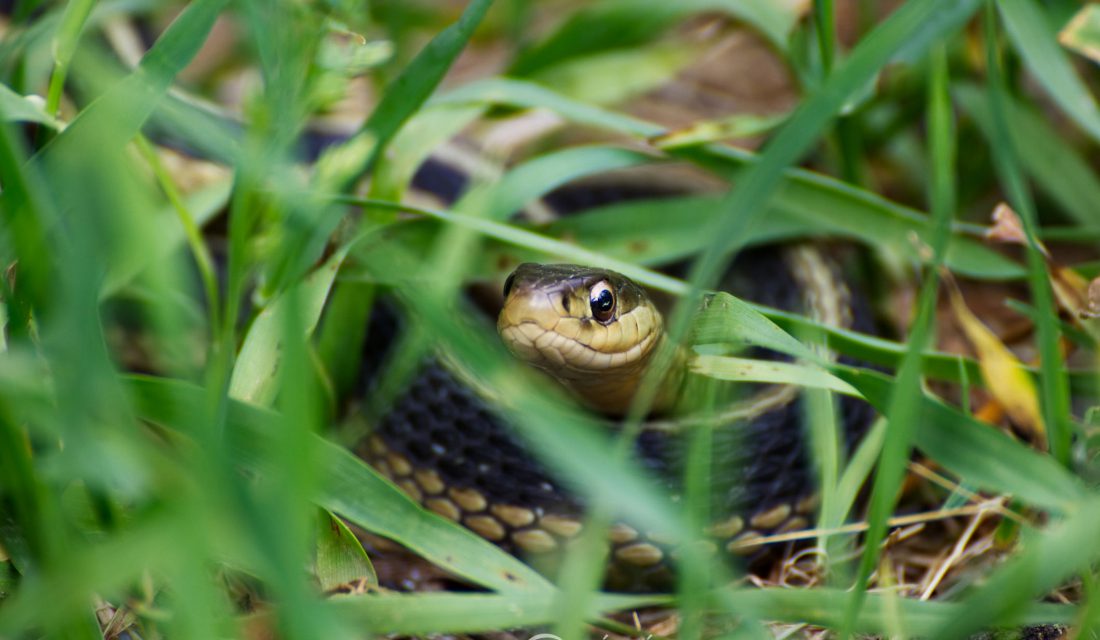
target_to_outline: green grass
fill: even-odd
[[[1098,116],[1094,70],[1055,39],[1075,9],[1070,2],[911,0],[888,17],[860,16],[864,29],[850,48],[840,43],[829,0],[796,17],[769,1],[652,3],[624,0],[555,3],[552,17],[517,0],[362,4],[197,0],[176,16],[133,70],[123,68],[103,39],[112,18],[167,19],[159,2],[19,1],[0,47],[0,290],[5,321],[0,376],[0,637],[99,638],[96,602],[125,607],[140,638],[237,637],[251,621],[234,601],[232,585],[246,583],[271,605],[265,623],[294,638],[470,632],[543,626],[566,639],[583,637],[591,624],[622,630],[604,616],[654,605],[681,607],[683,637],[769,637],[774,622],[822,625],[843,632],[959,637],[985,627],[1057,622],[1096,634],[1100,515],[1094,427],[1080,420],[1097,395],[1095,325],[1059,315],[1035,238],[1072,240],[1076,248],[1054,257],[1095,271]],[[690,539],[705,517],[706,434],[692,439],[687,504],[675,504],[650,484],[621,437],[517,367],[484,323],[464,320],[458,292],[465,281],[500,279],[523,260],[564,260],[612,267],[679,301],[669,319],[674,338],[702,343],[754,342],[801,357],[778,375],[809,388],[862,394],[886,418],[874,437],[846,462],[829,447],[831,421],[813,424],[830,524],[844,521],[863,476],[872,476],[865,538],[834,537],[827,588],[749,587],[697,552],[683,557],[684,584],[676,594],[623,596],[598,591],[602,536],[592,534],[574,549],[557,584],[452,522],[423,511],[348,451],[356,417],[345,415],[373,300],[391,289],[409,311],[412,326],[497,396],[522,439],[592,505],[592,532],[618,518]],[[632,93],[661,85],[693,58],[674,46],[678,26],[703,14],[727,16],[758,35],[801,84],[799,102],[781,119],[754,122],[768,138],[755,154],[715,140],[729,125],[704,121],[686,137],[628,113]],[[872,255],[871,289],[915,291],[916,309],[900,337],[865,336],[724,297],[696,319],[697,300],[746,245],[807,237],[841,239]],[[968,567],[931,601],[898,597],[886,588],[880,546],[913,448],[968,490],[1007,496],[1026,520],[1002,562]],[[978,421],[967,400],[952,406],[949,385],[984,386],[976,361],[932,348],[941,268],[980,287],[1008,283],[1028,292],[1027,304],[985,307],[986,314],[1027,313],[1036,327],[1030,371],[1038,383],[1049,454]],[[538,109],[550,112],[594,143],[566,145],[548,135],[529,155],[482,179],[448,211],[400,204],[415,166],[468,123],[499,120]],[[734,185],[724,194],[611,205],[539,229],[519,225],[508,214],[569,181],[624,167],[691,163]],[[405,546],[485,591],[325,598],[319,586],[373,573],[360,548],[327,513]],[[395,59],[370,68],[366,79],[377,98],[350,138],[303,172],[295,144],[350,79],[325,48],[343,30],[365,35],[367,47],[394,42]],[[199,190],[188,190],[142,134],[155,141],[166,133],[222,163],[228,171]],[[138,319],[162,377],[129,375],[110,351],[121,308]],[[180,77],[221,16],[238,20],[240,40],[222,68],[199,79]],[[1019,213],[1030,244],[1024,251],[1000,251],[980,237],[994,205],[1003,199]],[[242,127],[191,98],[215,99],[219,74],[255,70],[241,104]],[[506,52],[502,74],[444,83],[460,53],[496,47]],[[735,358],[711,356],[697,366],[715,379],[753,374]],[[836,365],[816,354],[823,344],[885,370]],[[1074,580],[1083,586],[1068,605],[1044,597]],[[687,279],[670,278],[656,267],[691,258]],[[1063,333],[1085,344],[1072,359],[1060,352]]]

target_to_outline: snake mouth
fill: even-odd
[[[614,329],[604,326],[605,332],[594,329],[591,333],[602,336],[601,347],[560,333],[555,328],[546,328],[539,321],[529,320],[499,328],[499,332],[507,348],[518,358],[563,377],[568,377],[568,373],[593,374],[635,364],[646,359],[655,345],[659,334],[657,330],[650,330],[641,335],[626,340],[609,335]]]

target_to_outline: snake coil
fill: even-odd
[[[545,555],[564,547],[581,532],[585,505],[530,453],[491,404],[439,361],[427,362],[386,410],[373,418],[373,431],[360,448],[361,455],[422,506],[459,523],[510,551],[527,557]],[[813,521],[816,503],[803,429],[804,408],[796,388],[771,385],[752,385],[739,418],[713,431],[711,511],[718,516],[708,531],[731,555],[761,556],[751,542],[763,534],[807,528]],[[866,331],[872,327],[864,304],[839,275],[834,263],[808,245],[756,247],[742,252],[724,278],[721,288],[760,304],[814,316],[817,320]],[[620,522],[611,528],[607,586],[622,590],[644,590],[668,587],[675,572],[668,559],[675,547],[659,537]],[[660,428],[643,428],[636,442],[635,458],[674,494],[678,494],[685,450],[683,434]],[[620,200],[663,195],[605,184],[562,187],[545,198],[563,215]],[[368,386],[400,324],[400,313],[389,305],[379,305],[368,330]],[[462,190],[462,172],[433,161],[421,169],[413,183],[449,200]],[[866,404],[846,397],[840,400],[841,424],[850,445],[864,433],[873,413]],[[756,348],[751,355],[758,358],[783,359],[781,355]]]

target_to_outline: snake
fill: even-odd
[[[369,414],[370,432],[356,447],[356,453],[423,508],[456,522],[507,551],[537,563],[568,548],[583,530],[586,505],[517,435],[492,397],[441,358],[428,358],[386,406]],[[537,369],[612,427],[628,410],[652,360],[666,340],[662,311],[644,288],[621,274],[595,265],[519,263],[503,283],[495,322],[504,345],[520,360]],[[767,557],[754,542],[772,534],[806,529],[814,520],[818,501],[804,430],[805,409],[799,389],[789,385],[745,384],[742,394],[721,411],[722,423],[713,431],[710,514],[716,516],[706,532],[731,559],[753,562]],[[823,324],[874,334],[874,325],[864,295],[852,286],[828,251],[812,242],[760,245],[741,251],[716,288],[767,307],[803,314]],[[663,484],[674,499],[679,497],[688,423],[675,413],[691,355],[679,349],[634,443],[634,461]],[[606,587],[623,591],[664,590],[674,583],[676,542],[621,521],[610,528]],[[537,208],[543,220],[572,215],[624,201],[685,196],[685,189],[615,174],[564,185],[541,197]],[[371,398],[382,384],[390,352],[406,322],[394,298],[383,297],[370,316],[361,374],[364,396]],[[453,146],[428,158],[411,179],[414,194],[445,205],[454,205],[471,181],[468,152]],[[839,399],[839,422],[848,448],[859,441],[875,415],[867,403],[845,396]],[[783,361],[784,355],[757,347],[749,356]],[[675,274],[683,265],[669,264],[666,269]]]
[[[542,465],[487,394],[440,358],[426,360],[389,405],[371,417],[372,431],[359,447],[359,455],[421,506],[536,564],[565,550],[584,528],[585,505],[552,470]],[[593,265],[523,263],[515,267],[502,286],[496,324],[502,342],[517,359],[546,374],[546,384],[559,386],[577,402],[613,424],[627,412],[647,369],[667,339],[661,310],[646,290],[622,274]],[[755,542],[770,534],[806,529],[814,520],[818,501],[805,433],[805,406],[799,389],[791,385],[748,383],[721,413],[722,421],[713,431],[709,538],[733,561],[753,562],[766,555]],[[757,246],[740,252],[717,288],[768,307],[805,314],[819,322],[868,332],[873,326],[864,296],[852,286],[826,250],[809,242]],[[634,443],[634,459],[663,483],[674,499],[679,496],[686,437],[676,407],[692,355],[679,348]],[[619,591],[667,589],[674,581],[675,542],[620,521],[610,528],[606,587]],[[591,181],[561,188],[543,199],[567,215],[613,201],[669,195]],[[402,323],[401,312],[384,303],[371,317],[366,350],[371,357],[365,384],[377,384],[379,354],[386,353]],[[848,447],[859,441],[874,415],[868,404],[843,396],[839,402],[840,424]],[[438,166],[416,174],[439,194],[441,181],[452,197],[460,191],[461,172]],[[750,357],[780,361],[789,357],[763,348],[753,348]]]

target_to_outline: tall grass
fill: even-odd
[[[769,622],[802,623],[851,632],[957,637],[985,627],[1058,622],[1096,633],[1095,562],[1100,553],[1100,494],[1084,480],[1095,475],[1095,427],[1079,418],[1096,396],[1095,327],[1060,316],[1037,240],[1056,235],[1094,249],[1098,184],[1093,163],[1100,120],[1089,86],[1096,74],[1056,42],[1070,2],[911,0],[887,16],[860,16],[867,29],[849,49],[840,45],[831,1],[816,2],[809,17],[764,0],[655,3],[627,0],[560,4],[561,16],[519,2],[323,3],[199,0],[181,6],[133,70],[123,67],[106,39],[124,18],[155,24],[169,16],[159,2],[16,2],[0,50],[0,238],[5,329],[0,373],[0,637],[98,638],[113,615],[137,637],[203,638],[244,636],[260,625],[297,638],[472,632],[546,625],[563,638],[582,637],[591,623],[623,632],[606,614],[653,605],[682,606],[685,638],[725,632],[765,638]],[[542,387],[506,355],[491,330],[467,314],[461,285],[475,279],[499,282],[512,264],[529,260],[599,263],[678,299],[669,326],[675,340],[748,341],[798,356],[787,382],[863,395],[886,420],[847,464],[825,475],[837,521],[875,462],[861,555],[833,558],[828,589],[749,588],[701,553],[685,553],[681,591],[670,596],[600,593],[602,535],[576,545],[558,584],[452,522],[425,512],[348,451],[348,409],[373,300],[392,293],[408,311],[409,325],[500,398],[502,410],[539,458],[592,506],[591,532],[618,518],[691,540],[704,516],[703,500],[669,501],[592,415]],[[756,153],[721,144],[722,123],[700,123],[687,140],[626,112],[630,93],[664,82],[691,58],[668,53],[675,26],[707,13],[736,21],[761,37],[803,83],[798,103]],[[890,272],[921,272],[917,310],[899,340],[863,335],[724,297],[697,320],[698,303],[740,249],[751,244],[808,237],[843,239],[878,257],[869,284],[892,288]],[[1026,517],[1008,561],[987,571],[970,570],[932,601],[891,595],[880,550],[912,450],[925,454],[963,488],[1010,497]],[[979,362],[932,347],[940,269],[977,282],[1027,283],[1037,334],[1030,374],[1038,382],[1049,453],[1037,451],[929,391],[953,383],[984,386]],[[553,147],[479,180],[449,211],[401,204],[413,170],[431,151],[471,122],[514,116],[540,109],[609,143]],[[618,204],[534,230],[508,218],[511,213],[569,180],[669,160],[697,165],[732,184],[726,194]],[[407,547],[484,591],[324,597],[323,590],[354,577],[375,579],[368,558],[330,514]],[[333,41],[348,31],[365,36],[364,48],[398,43],[397,60],[367,70],[377,100],[352,135],[303,170],[300,143],[359,62],[331,55]],[[241,42],[229,64],[252,68],[256,79],[240,102],[240,124],[194,97],[213,98],[212,85],[180,79],[221,18],[237,22]],[[150,142],[167,138],[219,161],[228,171],[190,192]],[[994,249],[979,236],[998,200],[1007,200],[1022,219],[1026,259]],[[450,76],[461,53],[489,42],[507,51],[506,72],[459,83]],[[128,374],[120,363],[115,327],[141,324],[157,377]],[[878,165],[891,166],[916,193],[895,201],[876,193]],[[1043,602],[1049,592],[1073,580],[1083,585],[1072,603]],[[820,356],[820,344],[878,367],[842,366]],[[268,604],[247,613],[234,596],[242,582]],[[653,268],[686,257],[692,265],[683,281]],[[716,357],[703,373],[727,378],[730,362]],[[701,467],[689,470],[689,492],[706,487]],[[1064,357],[1065,337],[1079,343],[1072,368]],[[700,436],[692,459],[705,460],[708,443]]]

